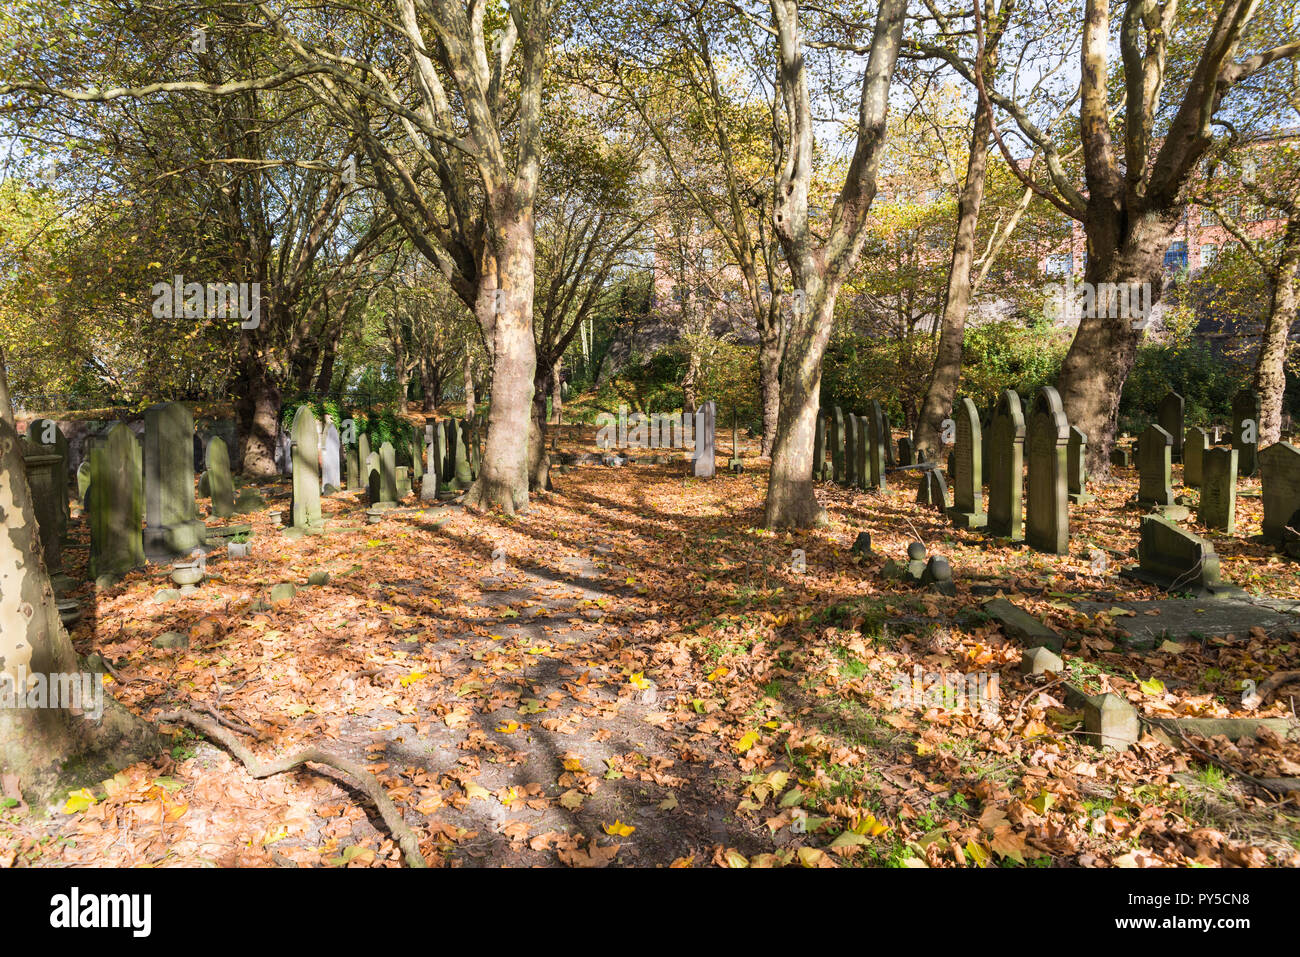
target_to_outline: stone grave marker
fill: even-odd
[[[865,462],[865,446],[863,442],[863,423],[857,415],[851,412],[845,416],[846,440],[845,467],[845,485],[849,487],[865,487],[865,481],[860,477],[859,468],[860,462]]]
[[[155,561],[166,561],[189,554],[205,542],[205,526],[197,516],[193,462],[193,418],[188,408],[178,403],[168,402],[151,406],[144,414],[145,434],[143,454],[145,510],[146,523],[143,535],[145,557]]]
[[[1202,466],[1204,454],[1208,447],[1208,437],[1206,431],[1198,427],[1192,427],[1186,430],[1183,447],[1183,484],[1188,487],[1200,487],[1202,479]]]
[[[1184,430],[1184,398],[1178,393],[1171,391],[1159,402],[1157,413],[1157,423],[1171,436],[1171,458],[1174,463],[1182,461]]]
[[[1274,542],[1284,542],[1287,536],[1284,531],[1285,527],[1300,528],[1300,448],[1288,443],[1278,442],[1264,449],[1258,456],[1261,480],[1263,513],[1262,534],[1265,539]]]
[[[1225,583],[1220,578],[1219,559],[1210,541],[1185,530],[1161,515],[1147,515],[1142,518],[1139,546],[1139,567],[1125,571],[1127,575],[1172,591],[1217,594],[1241,593],[1239,589]]]
[[[983,442],[977,407],[971,398],[963,397],[958,400],[954,409],[954,417],[956,421],[956,442],[954,453],[956,468],[954,478],[953,505],[948,514],[955,526],[962,528],[979,528],[985,526],[987,519],[983,506],[982,454]]]
[[[291,427],[292,447],[292,527],[304,530],[316,530],[323,526],[320,495],[321,489],[321,474],[318,423],[309,405],[302,405],[295,412]]]
[[[1070,502],[1077,505],[1094,501],[1094,496],[1087,492],[1087,457],[1088,453],[1087,436],[1077,427],[1071,426],[1067,457],[1067,477],[1068,495]]]
[[[1198,511],[1198,522],[1207,528],[1235,534],[1236,489],[1238,453],[1236,449],[1217,447],[1204,452],[1201,495]]]
[[[868,409],[866,436],[868,444],[868,473],[866,477],[872,488],[882,493],[887,490],[886,470],[888,466],[887,452],[891,437],[886,417],[879,401],[873,399],[870,403]]]
[[[1234,397],[1231,409],[1232,427],[1231,446],[1239,452],[1238,464],[1240,476],[1245,477],[1253,476],[1258,467],[1257,458],[1259,429],[1262,418],[1262,403],[1258,393],[1250,389],[1244,389]]]
[[[219,436],[214,435],[208,440],[205,452],[205,461],[212,515],[219,518],[231,517],[235,512],[235,495],[228,448],[224,440]]]
[[[696,412],[695,433],[694,476],[701,478],[711,478],[715,476],[716,403],[710,399]]]
[[[830,440],[832,480],[837,484],[844,484],[845,478],[845,429],[843,413],[839,406],[835,406],[832,411],[832,415],[830,427]]]
[[[816,420],[814,435],[813,470],[813,481],[824,481],[826,469],[826,453],[828,420],[825,410],[819,410]]]
[[[141,449],[132,432],[126,424],[119,424],[110,430],[106,439],[92,447],[90,462],[91,475],[88,490],[91,539],[90,572],[92,577],[107,575],[119,576],[145,564],[141,526],[144,515],[144,502]]]
[[[1069,427],[1059,395],[1054,387],[1044,386],[1039,389],[1027,426],[1028,485],[1025,541],[1036,550],[1054,554],[1067,554],[1069,538],[1067,466]]]
[[[1172,437],[1165,429],[1153,423],[1140,436],[1138,442],[1138,458],[1139,480],[1138,503],[1162,506],[1175,505],[1171,474]]]
[[[325,494],[333,494],[340,490],[342,483],[342,463],[340,434],[332,418],[327,417],[323,432],[321,462],[321,491]]]
[[[898,439],[897,452],[897,460],[900,467],[908,466],[916,464],[914,440],[911,436],[903,436]]]
[[[987,531],[992,535],[1018,541],[1023,540],[1022,496],[1023,492],[1023,460],[1025,433],[1025,426],[1019,394],[1009,389],[1003,391],[993,416],[990,429],[989,493]]]
[[[398,494],[395,450],[391,443],[385,442],[380,446],[379,453],[380,475],[381,482],[380,491],[380,503],[396,503],[398,499]]]

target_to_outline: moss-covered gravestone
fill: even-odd
[[[36,419],[30,425],[28,431],[28,441],[40,446],[43,452],[59,456],[60,461],[52,477],[58,484],[59,494],[56,495],[62,514],[60,535],[65,545],[67,540],[67,530],[71,517],[68,492],[70,460],[70,451],[67,439],[55,420],[45,419]]]
[[[145,563],[141,526],[144,516],[144,502],[141,449],[133,433],[125,424],[118,424],[92,449],[90,463],[90,482],[88,488],[88,508],[91,537],[90,572],[92,577],[107,575],[119,576]]]
[[[361,487],[359,449],[354,445],[350,445],[345,448],[346,478],[347,488],[352,491]]]
[[[1138,458],[1139,480],[1138,503],[1169,506],[1174,504],[1171,473],[1172,436],[1159,425],[1151,424],[1138,438]]]
[[[1262,534],[1265,539],[1281,543],[1286,538],[1284,527],[1300,528],[1300,449],[1288,443],[1275,443],[1259,453],[1263,508]]]
[[[1125,573],[1131,577],[1157,585],[1169,591],[1203,594],[1239,594],[1241,590],[1223,582],[1220,576],[1219,559],[1212,545],[1208,540],[1187,531],[1160,515],[1149,515],[1142,518],[1138,553],[1140,566]]]
[[[1202,466],[1204,453],[1209,446],[1207,432],[1199,427],[1191,427],[1185,432],[1183,447],[1183,485],[1194,488],[1200,487],[1202,480]]]
[[[359,432],[357,439],[357,459],[360,470],[360,483],[357,487],[368,487],[368,474],[366,470],[366,465],[372,452],[369,434],[365,432]]]
[[[218,436],[213,436],[208,441],[205,456],[212,515],[219,518],[224,518],[235,514],[235,495],[228,448],[224,440]]]
[[[197,514],[193,452],[194,431],[192,414],[187,407],[178,403],[169,402],[152,406],[146,410],[144,418],[144,463],[145,527],[143,535],[145,557],[155,561],[169,561],[177,557],[188,555],[204,543],[205,527]]]
[[[1238,451],[1224,446],[1207,450],[1204,455],[1201,495],[1198,511],[1198,520],[1204,527],[1233,534],[1235,530],[1235,513]]]
[[[304,404],[295,412],[290,431],[292,439],[292,527],[304,530],[319,530],[323,525],[321,506],[321,477],[319,435],[316,419],[310,407]]]
[[[395,504],[399,500],[397,478],[395,450],[391,443],[386,442],[381,445],[379,450],[381,487],[380,502],[386,504]]]
[[[990,534],[1020,542],[1024,537],[1022,512],[1024,443],[1026,429],[1019,395],[1013,390],[1004,390],[992,418],[990,429],[988,475],[989,493],[987,529]]]
[[[1069,538],[1067,464],[1069,427],[1059,395],[1052,386],[1039,388],[1027,426],[1028,486],[1025,541],[1033,548],[1051,554],[1067,554]]]
[[[438,448],[438,444],[434,439],[441,431],[432,425],[426,432],[427,443],[425,447],[425,452],[427,467],[424,471],[421,486],[421,500],[425,502],[436,502],[440,491],[440,484]]]
[[[975,403],[968,397],[960,397],[955,405],[956,441],[954,452],[953,505],[948,514],[955,526],[962,528],[980,528],[986,526],[987,518],[983,504],[982,456],[983,452],[982,432]]]
[[[1184,399],[1180,394],[1170,391],[1159,403],[1157,413],[1157,423],[1171,436],[1171,457],[1174,462],[1182,461],[1184,430]]]
[[[869,403],[867,416],[868,472],[866,479],[870,487],[881,492],[886,491],[887,485],[886,473],[888,456],[887,450],[891,437],[887,421],[879,401],[873,400]]]

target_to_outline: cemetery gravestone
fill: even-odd
[[[332,494],[339,491],[342,483],[341,446],[339,431],[331,418],[327,418],[323,434],[323,447],[321,459],[321,491],[326,494]]]
[[[360,432],[357,437],[357,459],[361,473],[360,478],[366,485],[357,487],[368,487],[368,479],[365,467],[373,450],[372,449],[369,435],[365,432]]]
[[[885,492],[887,487],[886,471],[887,467],[887,458],[886,451],[891,438],[885,416],[878,400],[872,400],[868,409],[867,438],[869,443],[868,454],[869,476],[870,487],[880,492]]]
[[[1023,491],[1023,461],[1025,426],[1019,395],[1013,390],[1004,390],[994,413],[990,429],[989,496],[987,530],[993,535],[1019,541],[1023,539],[1022,497]]]
[[[865,462],[865,450],[863,446],[861,422],[857,415],[850,413],[846,416],[845,424],[846,428],[845,485],[849,487],[864,487],[865,483],[859,476],[859,461]]]
[[[1143,516],[1139,546],[1139,567],[1126,572],[1131,576],[1169,590],[1216,594],[1235,593],[1241,591],[1221,581],[1218,556],[1210,542],[1183,529],[1173,522],[1159,515]]]
[[[915,464],[915,455],[913,439],[909,436],[899,437],[897,451],[897,460],[900,467],[909,466]]]
[[[826,438],[827,420],[824,410],[819,410],[816,420],[814,435],[813,470],[813,481],[823,481],[825,476],[826,462]]]
[[[471,441],[468,422],[462,420],[457,429],[457,444],[455,450],[455,475],[457,483],[462,489],[468,489],[474,480],[473,470],[470,463],[469,446]]]
[[[845,429],[843,415],[841,408],[837,406],[833,408],[830,432],[831,440],[832,480],[837,484],[844,484],[845,478]]]
[[[437,443],[430,441],[426,447],[427,463],[421,486],[421,500],[425,502],[436,502],[440,490],[439,467]],[[438,432],[435,428],[434,433]]]
[[[78,498],[85,509],[86,497],[89,487],[91,476],[90,464],[88,460],[81,463],[77,472],[77,478]]]
[[[323,524],[320,496],[321,488],[321,472],[317,421],[310,407],[303,404],[295,413],[291,426],[292,444],[292,527],[307,530],[319,529]]]
[[[212,515],[219,518],[229,517],[235,513],[235,496],[228,449],[224,440],[218,436],[213,436],[208,440],[205,456]]]
[[[856,482],[855,487],[864,490],[869,487],[870,477],[870,469],[869,458],[871,454],[870,443],[870,430],[867,418],[860,416],[850,416],[857,421],[856,437],[857,441],[853,458]]]
[[[380,502],[396,504],[398,497],[395,450],[391,443],[385,442],[380,446],[379,457],[381,486],[380,487]]]
[[[1138,503],[1166,506],[1174,504],[1171,474],[1172,436],[1159,425],[1151,424],[1138,439],[1138,458],[1139,480]]]
[[[963,397],[957,401],[954,413],[956,421],[956,446],[954,452],[956,466],[953,495],[954,503],[948,514],[955,526],[962,528],[981,528],[987,523],[987,516],[983,508],[982,456],[983,442],[977,407],[969,397]]]
[[[1181,395],[1171,391],[1159,403],[1157,414],[1157,423],[1171,436],[1171,458],[1173,462],[1181,462],[1183,454],[1184,422],[1185,401]]]
[[[1223,531],[1231,534],[1235,533],[1235,513],[1238,451],[1224,446],[1206,450],[1203,462],[1203,476],[1198,514],[1198,521],[1207,528]]]
[[[1285,527],[1300,528],[1300,449],[1293,445],[1279,442],[1268,447],[1258,454],[1261,477],[1263,511],[1262,534],[1265,539],[1279,543],[1286,539]]]
[[[119,424],[110,431],[105,441],[96,445],[91,451],[88,512],[90,516],[91,544],[90,572],[93,577],[104,575],[121,575],[145,563],[141,525],[144,515],[144,505],[141,450],[131,430],[124,424]]]
[[[1232,427],[1231,446],[1239,452],[1239,474],[1244,477],[1253,475],[1257,469],[1258,431],[1262,416],[1262,405],[1259,393],[1247,389],[1239,392],[1232,402]]]
[[[66,534],[66,520],[60,498],[67,501],[67,488],[61,472],[63,459],[48,446],[26,443],[23,460],[31,497],[32,506],[39,532],[40,547],[46,568],[52,578],[65,583],[66,576],[62,576],[62,549]]]
[[[1193,427],[1186,430],[1183,447],[1183,484],[1188,487],[1200,487],[1202,480],[1202,466],[1204,454],[1208,447],[1207,434],[1204,430],[1198,427]]]
[[[1071,426],[1067,458],[1067,481],[1069,500],[1074,504],[1085,504],[1095,498],[1086,490],[1087,476],[1087,437],[1079,428]]]
[[[62,514],[62,526],[61,537],[66,543],[67,535],[67,527],[71,517],[68,495],[70,460],[70,450],[67,438],[54,420],[38,419],[29,424],[28,435],[29,441],[34,441],[39,444],[45,454],[55,454],[61,459],[54,472],[53,479],[59,483],[58,487],[63,494],[57,496]]]
[[[694,476],[702,478],[714,478],[716,465],[715,458],[716,402],[709,400],[696,412],[695,439]]]
[[[345,451],[347,489],[353,490],[360,488],[360,462],[359,451],[356,446],[348,446]]]
[[[1039,389],[1027,427],[1028,485],[1025,541],[1039,551],[1055,554],[1067,554],[1069,541],[1067,467],[1069,427],[1059,395],[1053,387],[1045,386]]]
[[[204,543],[205,527],[197,516],[193,462],[193,420],[190,412],[184,405],[168,402],[149,407],[145,413],[145,437],[143,454],[146,527],[142,536],[145,555],[152,560],[167,560],[187,555]]]

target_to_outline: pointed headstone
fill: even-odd
[[[845,417],[846,440],[845,473],[845,486],[862,488],[865,483],[861,480],[859,469],[860,462],[865,462],[865,448],[862,441],[863,435],[862,422],[856,414],[850,412]]]
[[[1067,554],[1069,539],[1067,467],[1069,427],[1059,395],[1054,387],[1044,386],[1039,389],[1027,424],[1028,492],[1027,496],[1025,541],[1033,548],[1050,554]]]
[[[911,436],[903,436],[898,439],[897,450],[897,462],[900,467],[910,466],[916,464],[914,443]]]
[[[986,526],[987,518],[983,505],[982,457],[983,442],[977,407],[970,397],[958,398],[954,411],[956,425],[955,464],[953,505],[948,514],[954,525],[961,528],[980,528]]]
[[[379,452],[381,485],[380,490],[380,503],[395,503],[399,500],[397,481],[395,449],[390,442],[384,442],[380,447]]]
[[[379,506],[383,501],[383,479],[380,452],[371,452],[367,458],[363,471],[366,483],[368,503],[373,506]]]
[[[168,402],[152,406],[146,410],[143,457],[146,526],[143,535],[145,556],[154,561],[166,561],[189,554],[204,543],[206,526],[198,519],[195,498],[195,475],[193,465],[193,418],[188,408],[178,403]]]
[[[835,406],[831,411],[830,434],[832,480],[836,484],[844,485],[846,472],[845,459],[845,444],[846,434],[843,413],[839,406]]]
[[[1183,484],[1188,487],[1200,487],[1202,480],[1202,466],[1204,454],[1208,447],[1208,437],[1206,431],[1198,427],[1192,427],[1186,430],[1183,447]]]
[[[994,413],[990,427],[988,476],[989,494],[987,531],[992,535],[1018,541],[1024,539],[1022,509],[1023,485],[1023,460],[1026,429],[1019,395],[1013,390],[1004,390]]]
[[[1160,401],[1157,412],[1157,422],[1171,437],[1171,458],[1173,462],[1182,462],[1184,430],[1184,398],[1178,393],[1171,391]]]

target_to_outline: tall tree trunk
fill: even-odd
[[[499,507],[508,514],[527,508],[529,483],[529,437],[535,388],[536,350],[532,321],[535,274],[535,249],[532,212],[521,212],[503,217],[497,229],[499,249],[494,269],[482,271],[485,276],[496,275],[502,278],[500,297],[494,283],[481,281],[475,311],[484,330],[491,330],[492,382],[485,443],[479,476],[465,496],[466,504],[482,508]]]
[[[809,309],[792,317],[781,371],[778,431],[773,451],[765,514],[767,528],[805,528],[826,523],[826,513],[816,500],[812,477],[814,437],[819,405],[822,359],[831,329],[835,295],[814,296],[809,292]]]
[[[275,448],[281,402],[281,392],[270,373],[256,354],[250,353],[246,358],[235,386],[238,423],[243,452],[242,459],[242,472],[249,479],[268,479],[276,477],[278,473],[275,463]]]
[[[1281,437],[1281,424],[1286,378],[1285,366],[1291,326],[1296,321],[1300,281],[1300,218],[1292,218],[1288,225],[1282,253],[1274,273],[1270,310],[1261,341],[1252,384],[1261,397],[1262,420],[1259,424],[1258,435],[1261,447],[1277,443]]]
[[[782,358],[781,337],[781,318],[779,310],[767,309],[760,315],[759,330],[759,349],[758,353],[760,394],[762,406],[763,430],[760,455],[771,456],[777,432],[781,397],[780,371]]]
[[[977,103],[965,182],[959,197],[957,226],[942,313],[940,336],[933,370],[920,412],[916,440],[916,449],[933,461],[938,461],[942,421],[950,415],[955,399],[961,371],[964,330],[971,294],[971,272],[975,256],[975,239],[986,177],[988,148],[991,126],[990,113]]]
[[[331,391],[337,351],[337,340],[331,339],[326,342],[321,359],[320,369],[316,379],[315,391],[323,393]]]
[[[1104,296],[1096,295],[1096,308],[1081,317],[1079,325],[1061,368],[1057,386],[1070,424],[1083,431],[1088,440],[1090,474],[1108,476],[1110,454],[1114,439],[1122,389],[1134,364],[1137,347],[1145,333],[1145,322],[1140,318],[1104,308]],[[1149,288],[1150,304],[1154,306],[1163,294],[1163,261],[1181,213],[1181,207],[1160,215],[1152,213],[1130,226],[1122,244],[1111,255],[1090,257],[1084,278],[1096,293],[1106,282],[1118,288]],[[1111,226],[1096,231],[1088,229],[1089,235],[1118,232]]]
[[[473,373],[472,358],[467,344],[465,353],[463,373],[466,416],[472,418],[476,415],[477,401]]]
[[[62,691],[73,681],[83,689],[86,676],[62,624],[40,546],[38,527],[23,460],[23,444],[15,429],[3,359],[0,354],[0,515],[0,689],[25,698],[39,680]],[[102,714],[97,716],[95,695],[83,702],[82,715],[71,711],[61,693],[59,701],[43,697],[41,707],[0,707],[0,773],[15,776],[28,802],[42,805],[61,790],[98,781],[158,749],[161,743],[148,725],[104,693]]]
[[[441,385],[436,364],[426,358],[423,362],[421,375],[423,391],[422,410],[425,414],[433,413],[437,407],[441,392]]]

